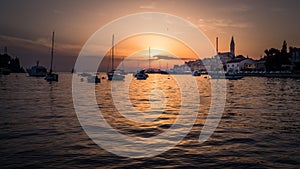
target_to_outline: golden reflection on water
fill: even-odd
[[[146,119],[144,123],[139,120],[126,118],[121,114],[115,106],[115,104],[112,92],[117,92],[112,87],[112,83],[114,83],[120,87],[126,83],[121,81],[102,81],[101,84],[96,85],[96,98],[101,112],[110,125],[121,133],[134,136],[149,137],[157,135],[170,127],[175,121],[180,110],[181,106],[182,97],[192,97],[190,96],[182,96],[180,88],[176,80],[176,75],[172,75],[150,74],[148,80],[137,80],[132,78],[129,84],[128,92],[128,96],[131,105],[126,105],[126,102],[117,102],[117,104],[124,104],[119,107],[131,106],[135,109],[128,109],[126,113],[130,113],[134,116],[140,117]],[[200,95],[199,111],[197,119],[191,132],[195,132],[200,133],[202,127],[205,122],[205,118],[208,113],[210,105],[210,79],[205,76],[197,77],[191,77],[189,78],[196,78],[199,93],[194,93]],[[127,80],[128,77],[133,75],[126,75]],[[198,141],[196,137],[194,141]]]
[[[168,110],[177,110],[177,108],[175,109],[174,108],[181,104],[180,90],[176,81],[171,75],[165,75],[153,74],[146,80],[137,80],[135,79],[131,81],[129,91],[130,89],[129,95],[131,102],[136,109],[142,112],[149,111],[154,109],[162,111]]]

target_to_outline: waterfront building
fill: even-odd
[[[254,60],[250,58],[245,58],[241,57],[242,59],[237,58],[233,60],[227,62],[226,64],[226,68],[227,72],[233,72],[248,71],[252,71],[256,70],[256,66],[257,62]]]
[[[233,54],[230,52],[219,52],[216,58],[219,59],[220,59],[220,61],[224,64],[225,64],[229,61],[233,60],[234,58]]]
[[[180,74],[191,73],[191,70],[189,66],[185,63],[186,64],[180,65],[174,65],[173,69],[169,70],[173,73]]]
[[[227,72],[240,72],[241,68],[240,70],[240,64],[241,60],[230,60],[232,61],[228,61],[226,64],[226,68]]]
[[[190,67],[191,71],[198,70],[203,71],[207,70],[206,69],[201,59],[199,59],[195,61],[190,61],[185,63]]]
[[[241,70],[252,71],[256,69],[256,63],[258,63],[254,60],[250,58],[245,58],[247,59],[242,60],[239,65],[240,69]]]
[[[290,61],[293,66],[293,69],[300,70],[300,48],[292,47],[290,49]]]
[[[232,36],[230,44],[230,51],[228,52],[219,52],[217,48],[217,58],[215,59],[220,59],[223,65],[227,65],[225,64],[230,61],[235,59],[235,46],[234,37]],[[218,37],[217,39],[217,44],[218,42]],[[217,45],[218,47],[218,44]]]
[[[259,71],[266,71],[266,67],[265,62],[267,61],[260,59],[262,60],[257,61],[256,64],[256,70]]]

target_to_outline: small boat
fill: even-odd
[[[160,73],[161,74],[170,74],[166,71],[161,70]]]
[[[126,77],[117,71],[112,71],[107,73],[108,79],[109,80],[124,80],[125,78]]]
[[[145,80],[150,76],[146,73],[154,73],[153,69],[150,68],[150,64],[151,50],[149,46],[149,66],[147,70],[143,69],[145,70],[137,70],[137,71],[134,75],[134,77],[138,80]]]
[[[112,68],[110,72],[107,72],[108,80],[124,80],[125,78],[125,77],[121,72],[114,69],[114,34],[112,37],[112,43],[111,56]]]
[[[52,70],[53,61],[54,45],[54,33],[53,31],[52,38],[52,43],[51,56],[51,60],[50,71],[46,74],[45,79],[45,80],[50,81],[58,81],[58,74],[53,73]]]
[[[137,80],[146,80],[149,76],[147,73],[146,74],[144,70],[142,70],[140,71],[133,76],[135,76]]]
[[[27,74],[28,72],[29,76],[40,77],[45,77],[47,73],[47,69],[43,66],[39,66],[39,62],[38,60],[36,66],[33,66],[29,69],[27,69]]]
[[[201,74],[199,70],[195,70],[192,74],[192,76],[201,76]]]
[[[208,75],[212,78],[210,79],[226,79],[225,74],[217,73],[212,73],[214,74],[210,74]]]
[[[52,73],[50,73],[50,72],[46,74],[45,79],[45,80],[50,81],[58,81],[58,74]]]
[[[90,75],[92,76],[88,76],[87,79],[88,83],[100,83],[101,82],[100,77],[99,79],[97,75]]]
[[[244,76],[237,74],[239,73],[233,72],[229,72],[225,74],[226,79],[232,80],[236,80],[244,78],[242,77]]]
[[[79,76],[86,77],[91,76],[91,74],[89,73],[84,72],[77,75]]]
[[[9,75],[11,73],[10,69],[4,68],[0,68],[0,75]]]

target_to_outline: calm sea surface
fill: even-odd
[[[42,78],[27,77],[23,74],[13,74],[6,76],[0,76],[0,168],[34,167],[43,168],[300,168],[300,81],[293,79],[246,77],[242,80],[226,81],[227,89],[225,110],[218,127],[210,138],[202,144],[198,143],[199,135],[206,119],[211,102],[210,87],[210,79],[203,76],[195,78],[198,83],[200,98],[200,110],[196,121],[193,127],[184,139],[175,147],[155,157],[143,158],[131,158],[121,157],[106,151],[93,142],[81,127],[75,112],[72,96],[72,74],[60,73],[59,82],[48,83]],[[133,137],[150,137],[161,133],[168,129],[175,121],[180,107],[180,90],[170,75],[151,75],[146,81],[132,81],[129,86],[129,100],[136,110],[128,113],[144,112],[143,116],[136,115],[140,118],[151,119],[144,124],[131,121],[117,113],[114,104],[120,104],[126,111],[126,104],[111,102],[111,82],[104,80],[95,86],[95,93],[98,106],[102,113],[110,124],[121,133]],[[151,92],[157,89],[164,92],[164,97]],[[125,82],[117,82],[120,87]],[[163,103],[164,110],[159,109]],[[84,77],[82,83],[86,83]]]

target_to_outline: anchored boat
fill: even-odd
[[[51,56],[51,60],[50,71],[46,74],[45,79],[45,80],[50,81],[58,81],[58,74],[53,73],[52,70],[53,62],[54,46],[54,33],[53,31],[52,37],[52,41]]]

